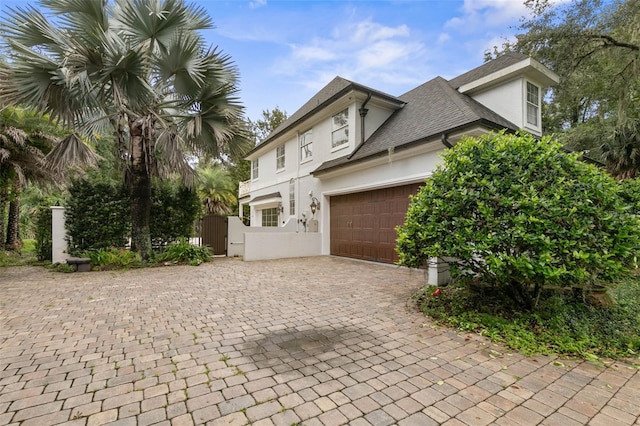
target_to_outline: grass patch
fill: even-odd
[[[492,341],[505,345],[526,355],[551,354],[579,357],[592,360],[602,357],[617,359],[626,358],[639,359],[640,347],[640,270],[635,270],[615,288],[609,291],[609,295],[614,302],[612,306],[595,306],[585,303],[582,295],[545,291],[535,312],[523,312],[517,309],[507,297],[489,289],[480,292],[467,287],[451,285],[440,289],[440,294],[434,296],[435,287],[426,287],[416,297],[420,309],[438,323],[456,328],[462,331],[474,332],[489,337]]]
[[[43,265],[49,262],[42,262],[38,261],[35,245],[35,239],[23,239],[23,246],[20,253],[9,251],[0,250],[0,267],[21,266]]]

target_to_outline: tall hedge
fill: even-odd
[[[65,214],[67,225],[69,247],[72,254],[76,254],[85,250],[113,247],[125,247],[129,241],[131,228],[128,192],[121,183],[93,176],[73,182],[69,189],[69,197]],[[172,181],[154,181],[152,189],[152,202],[150,222],[152,245],[155,249],[159,249],[171,242],[191,236],[193,225],[200,211],[200,206],[197,194]]]
[[[127,245],[130,234],[130,222],[129,205],[127,192],[122,184],[93,177],[75,180],[69,188],[69,197],[66,204],[65,215],[69,248],[71,255],[90,249],[100,249],[112,247],[123,247]]]
[[[432,175],[411,202],[404,225],[398,228],[399,235],[397,248],[402,264],[414,267],[424,266],[430,257],[453,257],[461,260],[450,264],[453,275],[479,278],[484,282],[502,289],[525,308],[534,308],[543,286],[590,288],[593,284],[611,284],[625,272],[625,263],[637,249],[640,239],[640,225],[637,217],[631,214],[622,199],[617,183],[602,170],[578,160],[576,156],[564,153],[560,145],[546,138],[539,141],[530,135],[508,135],[501,133],[476,139],[464,139],[444,154],[444,162]]]
[[[156,250],[180,238],[189,238],[192,233],[194,223],[200,212],[200,202],[196,193],[173,181],[155,181],[152,192],[152,201],[150,225],[151,233],[152,247]]]

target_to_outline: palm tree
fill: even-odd
[[[0,244],[4,243],[7,250],[20,251],[21,243],[19,230],[21,195],[22,189],[30,182],[45,184],[60,182],[62,176],[54,169],[49,166],[45,156],[50,151],[58,140],[52,131],[42,131],[51,129],[51,125],[39,117],[35,117],[33,113],[14,108],[6,108],[0,112]],[[5,219],[8,203],[9,211],[6,224]]]
[[[629,120],[625,123],[617,127],[604,138],[604,142],[600,146],[600,151],[603,159],[610,173],[615,177],[619,179],[629,179],[634,178],[640,174],[640,119],[636,120]]]
[[[182,0],[128,0],[104,1],[42,0],[39,9],[29,6],[9,10],[2,23],[10,65],[0,67],[0,101],[10,104],[21,103],[35,107],[86,135],[113,133],[118,157],[122,161],[130,194],[133,248],[146,258],[151,254],[149,225],[152,177],[178,172],[186,184],[193,184],[193,171],[186,160],[185,153],[215,157],[241,148],[232,142],[240,127],[242,108],[237,97],[237,72],[229,57],[205,45],[199,30],[211,28],[213,24],[202,7],[187,4]],[[56,158],[62,163],[70,157],[68,147],[78,150],[80,138],[61,145]],[[50,19],[39,10],[55,13],[55,19]]]
[[[205,214],[226,215],[231,214],[237,202],[235,184],[229,173],[218,164],[214,164],[205,168],[198,169],[198,181],[197,185],[199,194],[202,200]]]

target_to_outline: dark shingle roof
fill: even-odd
[[[497,129],[505,128],[517,130],[517,126],[466,95],[460,93],[441,77],[437,77],[399,97],[407,103],[403,109],[397,111],[354,153],[324,163],[317,168],[314,173],[324,171],[347,163],[364,159],[386,152],[391,148],[405,147],[414,143],[436,138],[442,134],[481,123],[488,127],[493,127]]]
[[[279,126],[261,143],[248,153],[248,155],[269,143],[279,135],[337,99],[350,91],[354,90],[366,93],[371,93],[375,96],[396,103],[399,107],[403,105],[402,101],[396,97],[337,76],[307,102]]]
[[[495,72],[522,61],[530,56],[514,52],[508,52],[495,59],[490,61],[459,76],[449,81],[449,84],[456,89],[464,85],[489,75]]]

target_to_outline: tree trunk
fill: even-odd
[[[20,188],[18,183],[15,184],[13,198],[9,203],[9,211],[7,223],[7,231],[5,249],[13,251],[20,253],[22,245],[22,241],[19,234],[20,206]]]
[[[145,119],[139,119],[131,123],[130,127],[131,135],[131,156],[132,160],[131,169],[131,177],[129,185],[131,208],[132,240],[132,250],[137,251],[141,256],[144,261],[150,258],[152,252],[150,230],[151,188],[151,180],[149,168],[150,154],[148,147],[150,143],[149,132],[147,124]]]

